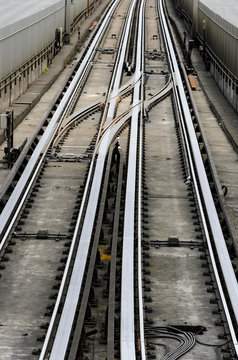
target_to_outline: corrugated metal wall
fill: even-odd
[[[72,20],[80,13],[85,9],[86,9],[88,4],[88,0],[73,0],[72,3],[71,20]],[[90,5],[93,1],[90,0]]]
[[[0,80],[4,78],[14,71],[31,58],[42,50],[55,39],[55,29],[62,27],[64,30],[65,18],[65,0],[59,0],[58,2],[39,11],[32,15],[4,27],[0,29]],[[71,2],[71,23],[73,19],[87,7],[87,0],[67,0]]]
[[[2,79],[36,54],[54,40],[55,36],[55,29],[64,25],[64,0],[62,0],[57,3],[42,10],[37,13],[32,15],[12,24],[11,24],[0,30],[0,52],[1,56],[0,63],[0,79]]]
[[[179,11],[179,14],[185,17],[187,23],[192,25],[194,36],[199,35],[200,41],[203,41],[205,35],[206,43],[209,49],[209,56],[205,56],[206,63],[224,95],[232,105],[234,109],[238,112],[238,23],[237,19],[238,13],[237,0],[223,0],[219,1],[213,0],[174,0]],[[205,25],[202,23],[205,19]],[[218,12],[214,12],[216,8]],[[204,32],[204,25],[205,26],[205,34]]]
[[[209,8],[200,2],[199,4],[198,19],[198,32],[203,37],[202,22],[205,18],[206,22],[206,40],[208,44],[217,56],[230,71],[238,78],[238,26],[236,27],[230,23],[214,12]]]
[[[203,20],[206,20],[206,39],[207,43],[216,55],[231,72],[238,78],[238,21],[237,23],[237,27],[232,24],[213,11],[209,6],[209,1],[208,5],[204,5],[204,0],[198,2],[198,32],[201,37],[203,37]],[[193,6],[194,0],[177,0],[177,5],[181,4],[181,8],[192,21],[193,17]]]

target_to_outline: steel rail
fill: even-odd
[[[134,73],[134,69],[136,57],[136,42],[137,38],[136,33],[137,35],[138,21],[138,14],[139,8],[138,4],[136,4],[135,13],[135,15],[132,21],[131,26],[131,33],[130,40],[128,43],[124,64],[127,72],[129,76],[133,71]]]
[[[113,117],[106,121],[108,128],[104,133],[98,144],[97,149],[98,155],[95,170],[83,225],[80,237],[79,245],[77,251],[76,258],[71,276],[68,290],[62,313],[57,330],[54,342],[50,356],[50,360],[58,359],[63,359],[66,352],[76,310],[77,306],[77,300],[79,297],[81,290],[87,257],[96,214],[96,205],[98,202],[104,166],[108,148],[113,139],[120,128],[129,117],[130,113],[115,124],[113,129],[111,125]],[[111,90],[115,86],[119,88],[122,72],[122,67],[115,66],[111,83]],[[127,43],[127,36],[122,34],[120,45]],[[80,222],[78,218],[75,232],[73,240],[77,235],[77,229]],[[116,100],[112,109],[113,116],[115,112]],[[130,14],[132,14],[133,7],[132,5]],[[82,211],[80,211],[79,218],[81,217]],[[62,284],[62,293],[63,291],[63,282]],[[83,205],[84,202],[82,202],[81,210]],[[92,171],[88,174],[91,175]]]
[[[115,64],[111,82],[110,87],[108,92],[109,96],[108,97],[107,112],[105,121],[104,126],[105,127],[110,124],[114,117],[115,113],[116,104],[119,93],[119,89],[121,81],[123,71],[123,67],[125,59],[128,42],[131,26],[133,19],[133,15],[135,10],[136,0],[133,0],[130,6],[126,19],[118,51]]]
[[[177,98],[177,102],[183,127],[185,141],[187,145],[187,152],[191,168],[192,179],[197,196],[200,213],[209,250],[212,264],[218,288],[229,328],[235,352],[238,356],[238,344],[233,324],[228,306],[226,300],[218,271],[210,237],[208,227],[210,227],[212,235],[226,287],[237,326],[238,318],[238,288],[237,281],[226,246],[225,241],[220,224],[212,196],[202,159],[194,128],[181,77],[170,35],[169,29],[166,20],[163,7],[163,1],[159,0],[158,6],[159,8],[159,13],[163,34],[168,52],[171,65],[172,76],[174,81],[174,91]],[[199,185],[203,195],[203,201],[205,205],[205,211],[203,208],[199,190]],[[209,226],[206,221],[205,212],[207,214]]]
[[[105,210],[105,203],[106,199],[109,180],[110,171],[112,164],[113,145],[116,144],[112,144],[109,149],[107,158],[105,162],[105,166],[104,177],[102,183],[101,195],[100,199],[99,208],[96,225],[95,228],[95,232],[93,236],[94,240],[92,244],[88,266],[88,270],[85,279],[84,291],[80,300],[80,305],[77,314],[77,318],[75,322],[75,328],[72,336],[72,340],[70,344],[70,349],[68,357],[67,355],[67,360],[75,360],[77,357],[78,350],[84,327],[84,322],[86,314],[87,304],[88,306],[89,297],[96,261],[97,253],[101,231],[103,219],[103,215]]]
[[[88,51],[82,61],[72,82],[67,90],[52,119],[35,149],[24,171],[15,188],[2,212],[0,216],[0,232],[1,236],[0,251],[1,251],[18,216],[24,201],[25,200],[40,167],[42,163],[52,137],[56,132],[70,105],[73,97],[80,85],[80,81],[84,76],[89,66],[91,66],[91,62],[96,52],[97,47],[103,36],[109,23],[111,15],[119,1],[117,0],[112,4],[102,23],[101,31],[96,34],[90,46]],[[10,223],[8,222],[11,217]],[[23,200],[20,200],[21,196]],[[18,206],[19,202],[21,206]]]
[[[57,359],[63,359],[62,354],[64,355],[66,352],[75,314],[77,303],[76,299],[78,299],[81,289],[90,242],[93,229],[96,212],[96,207],[95,205],[98,201],[103,173],[104,165],[109,145],[112,141],[118,131],[131,116],[130,111],[124,118],[119,120],[112,128],[112,123],[108,120],[108,128],[104,133],[97,147],[98,156],[94,174],[94,178],[92,184],[86,212],[76,256],[76,258],[64,306],[50,356],[50,360]],[[79,216],[76,226],[76,228],[73,239],[74,242],[77,235],[77,229],[80,223],[79,219],[83,211],[81,210]],[[121,79],[121,71],[120,74],[116,79]],[[63,291],[63,281],[62,284],[62,289],[61,294]],[[113,113],[115,112],[115,104],[114,106]],[[84,202],[83,200],[81,208],[82,209]],[[62,280],[66,279],[66,274]],[[67,263],[68,265],[70,262],[70,258]],[[121,37],[127,40],[127,37]],[[89,175],[93,174],[91,170]],[[60,296],[58,296],[59,299],[58,304],[60,301]],[[55,310],[55,318],[57,312]],[[50,338],[48,335],[48,342]]]
[[[75,229],[69,254],[65,269],[56,302],[51,319],[48,329],[39,360],[47,359],[48,357],[49,346],[55,324],[56,319],[59,309],[62,297],[65,287],[70,266],[72,259],[73,253],[78,235],[79,227],[82,217],[83,209],[85,205],[86,201],[87,194],[89,190],[90,177],[92,174],[95,158],[95,151],[91,163],[83,197],[81,206]],[[105,12],[101,26],[99,30],[99,33],[92,42],[90,46],[91,51],[95,54],[97,50],[98,45],[102,38],[108,26],[112,16],[115,10],[119,3],[119,0],[116,0],[110,4]],[[69,340],[70,333],[69,335],[66,330],[66,334],[64,334],[64,343],[61,338],[61,348],[54,353],[51,352],[52,356],[56,356],[57,360],[64,359],[65,354],[67,349],[67,343]],[[89,58],[86,53],[86,55],[81,64],[80,69],[86,67],[87,63],[89,62]],[[76,300],[74,297],[73,301],[75,304]]]
[[[64,83],[62,87],[58,92],[51,105],[49,109],[34,133],[31,139],[27,143],[16,162],[10,172],[7,178],[6,182],[0,190],[0,200],[1,202],[9,189],[17,173],[22,165],[25,158],[28,154],[30,150],[34,151],[34,142],[38,139],[37,144],[39,141],[39,137],[43,135],[41,135],[42,130],[44,131],[45,124],[50,121],[53,115],[51,116],[55,106],[60,103],[63,91],[65,93],[69,85],[71,79],[74,73],[76,73],[79,66],[86,52],[89,47],[92,40],[96,33],[100,24],[99,22],[97,27],[90,38],[87,42],[83,51],[73,66],[70,74]]]
[[[85,268],[92,234],[93,230],[96,213],[98,200],[99,198],[105,161],[109,146],[120,129],[131,115],[129,113],[128,115],[112,126],[104,135],[97,150],[98,155],[93,180],[87,205],[87,208],[84,220],[74,264],[73,270],[71,276],[66,298],[55,337],[54,343],[50,355],[50,360],[63,360],[65,356],[69,342],[78,301],[82,286]],[[74,242],[78,234],[78,229],[82,213],[81,210],[77,221],[76,228],[73,238]],[[66,266],[70,264],[69,259]],[[65,273],[64,274],[64,281],[66,280]]]
[[[37,144],[41,135],[40,132],[45,131],[44,128],[46,123],[52,119],[51,114],[54,110],[53,108],[60,103],[63,91],[64,93],[68,87],[71,80],[70,80],[74,75],[77,71],[86,53],[90,47],[91,42],[92,43],[93,39],[97,33],[105,16],[106,10],[103,17],[102,17],[93,31],[88,41],[86,41],[84,48],[82,52],[73,66],[70,74],[64,83],[64,84],[54,99],[52,104],[36,130],[33,136],[27,143],[19,157],[11,170],[11,171],[7,178],[6,182],[0,190],[0,201],[2,201],[4,196],[5,196],[11,185],[14,178],[22,165],[24,160],[28,153],[33,148],[35,139],[38,138]],[[107,8],[108,10],[112,4],[109,4]]]
[[[116,134],[128,119],[131,115],[130,112],[122,119],[113,124],[112,123],[115,111],[116,101],[112,107],[112,112],[113,116],[105,120],[108,128],[98,142],[96,151],[98,155],[96,164],[85,216],[81,233],[75,261],[62,313],[60,319],[52,349],[50,355],[50,360],[58,359],[63,359],[66,353],[77,306],[78,299],[81,291],[86,262],[96,214],[96,205],[98,202],[104,166],[108,148]],[[69,256],[57,300],[57,303],[53,314],[54,318],[51,322],[47,337],[47,343],[50,341],[53,325],[57,314],[67,275],[71,256]],[[114,66],[115,71],[113,73],[112,79],[110,83],[110,89],[119,88],[122,74],[122,66]],[[73,244],[76,240],[79,226],[86,199],[85,193],[83,199],[73,238]],[[123,33],[121,37],[120,47],[124,48],[128,37]],[[92,176],[92,162],[91,165],[87,182],[89,182],[89,177]],[[132,17],[135,0],[133,1],[130,13]],[[102,132],[102,125],[101,125],[99,134]],[[121,65],[120,58],[117,59]],[[126,24],[123,29],[127,29]],[[44,352],[48,346],[46,344]],[[128,15],[127,20],[131,18]]]
[[[149,110],[154,106],[155,106],[157,102],[158,102],[162,99],[166,97],[171,91],[173,86],[172,85],[171,79],[170,77],[168,81],[163,88],[158,91],[159,92],[155,94],[148,99],[144,101],[144,107],[148,110]]]
[[[209,165],[209,170],[212,176],[214,183],[216,191],[212,190],[213,197],[216,196],[218,197],[218,205],[215,201],[216,206],[219,212],[219,206],[224,217],[226,224],[227,230],[231,239],[233,244],[233,248],[237,257],[238,257],[238,249],[233,235],[231,229],[227,216],[224,209],[224,205],[222,200],[222,196],[224,195],[220,182],[218,178],[217,171],[211,157],[211,151],[206,137],[203,128],[197,108],[193,98],[192,92],[184,65],[180,59],[180,53],[176,53],[179,60],[183,78],[186,85],[189,98],[189,102],[191,102],[194,111],[194,115],[196,119],[199,126],[200,132],[202,136],[202,141],[205,146],[205,151],[207,154],[207,158]],[[224,227],[222,226],[224,233]]]
[[[135,218],[136,183],[137,159],[138,132],[139,124],[138,115],[143,113],[141,98],[143,91],[141,91],[141,83],[137,82],[134,87],[133,100],[133,105],[131,123],[129,151],[127,174],[126,192],[124,216],[123,244],[122,257],[121,293],[121,312],[120,335],[120,355],[121,360],[136,360],[135,332],[135,320],[134,316],[135,312],[134,295],[134,262]],[[144,28],[143,24],[144,16],[144,1],[141,1],[139,15],[137,41],[136,63],[136,67],[135,71],[136,77],[140,76],[143,69],[142,52],[144,48]],[[144,336],[142,340],[142,346],[144,343]]]
[[[101,102],[97,101],[99,102],[97,102],[86,107],[82,109],[81,109],[67,118],[68,122],[65,125],[65,126],[60,129],[56,137],[55,138],[51,147],[52,147],[51,154],[53,156],[60,141],[66,132],[73,126],[76,121],[78,121],[88,115],[93,111],[97,111],[100,107]]]
[[[146,360],[145,338],[144,329],[144,304],[143,297],[142,262],[142,192],[143,184],[142,186],[143,170],[143,148],[143,137],[144,113],[145,102],[144,99],[144,58],[143,56],[141,67],[142,65],[141,73],[142,71],[141,92],[141,99],[143,100],[142,107],[140,114],[139,135],[139,152],[138,156],[139,160],[138,167],[138,212],[138,223],[137,238],[138,236],[137,245],[137,264],[138,290],[139,323],[140,343],[140,350],[141,360]],[[144,1],[142,12],[143,10],[142,19],[142,34],[146,33],[145,32],[145,25],[144,21],[145,15],[145,3]],[[144,54],[144,39],[142,39],[141,50],[141,54]],[[163,91],[159,92],[163,94]]]

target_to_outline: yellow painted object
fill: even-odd
[[[197,88],[196,82],[194,76],[190,74],[189,76],[188,74],[188,78],[191,88],[193,89],[191,90],[196,90]]]

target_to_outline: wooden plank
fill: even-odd
[[[97,21],[94,21],[92,25],[89,29],[89,31],[93,31],[97,24]]]
[[[194,76],[190,74],[189,73],[188,78],[189,82],[192,89],[192,90],[196,90],[197,88],[196,82]]]

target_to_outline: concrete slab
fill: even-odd
[[[34,106],[38,103],[42,96],[54,83],[70,61],[72,60],[76,53],[78,48],[78,35],[76,31],[71,37],[70,44],[64,45],[60,51],[52,61],[52,63],[48,71],[40,75],[40,76],[35,82],[30,85],[25,94],[18,98],[10,107],[14,110],[15,118],[15,122],[16,126],[24,119]],[[82,23],[80,23],[81,28],[80,32],[81,36],[81,42],[80,44],[82,49],[85,39],[90,35],[89,28],[94,21],[99,18],[101,14],[109,2],[109,0],[103,0],[98,7],[94,9],[94,12],[87,17]],[[4,134],[2,130],[0,130],[0,144],[5,140]],[[61,88],[62,85],[57,87],[56,95]],[[66,73],[64,78],[66,80]],[[50,104],[50,100],[48,106],[48,108]],[[26,106],[23,109],[22,106]]]
[[[202,58],[197,49],[193,49],[192,54],[192,62],[197,74],[197,79],[198,89],[192,93],[199,112],[201,122],[204,129],[206,138],[207,138],[220,183],[229,187],[227,197],[223,197],[223,201],[228,219],[232,230],[233,236],[238,247],[238,218],[237,214],[238,202],[238,158],[237,154],[238,146],[238,116],[223,95],[209,72],[205,68]],[[181,35],[187,30],[179,20],[174,11],[171,0],[167,0],[167,3],[170,15],[173,19]]]
[[[14,132],[14,147],[19,147],[27,137],[29,139],[34,133],[38,125],[45,115],[51,104],[63,85],[72,68],[72,63],[68,65],[69,61],[75,56],[77,47],[77,32],[71,38],[71,44],[65,45],[53,60],[51,66],[47,72],[42,74],[27,90],[25,94],[20,97],[13,103],[11,107],[14,111],[15,123],[17,127]],[[95,9],[94,13],[89,16],[81,25],[81,46],[89,34],[88,29],[93,21],[99,17],[101,13],[108,3],[108,0],[104,0],[99,7]],[[2,187],[10,171],[2,162],[4,155],[4,147],[6,147],[6,142],[4,142],[4,133],[0,129],[0,188]]]

